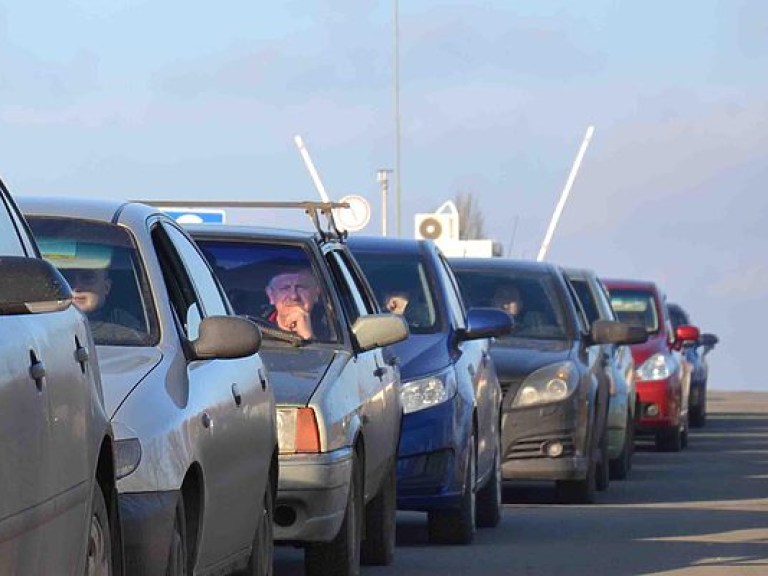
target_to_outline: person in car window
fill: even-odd
[[[404,315],[409,303],[409,296],[407,292],[403,291],[395,291],[387,294],[384,299],[384,308],[389,312],[400,315]]]
[[[271,306],[266,316],[268,320],[283,330],[295,333],[305,339],[312,339],[315,335],[315,328],[313,320],[313,312],[321,292],[312,270],[308,268],[285,269],[274,275],[267,285],[265,290]]]
[[[546,317],[543,313],[535,311],[527,311],[519,290],[516,285],[508,284],[498,287],[494,293],[493,305],[505,311],[513,318],[515,327],[517,332],[525,328],[539,328],[547,324]]]

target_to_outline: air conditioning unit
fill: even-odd
[[[459,223],[458,214],[448,213],[421,213],[415,215],[415,238],[420,239],[428,239],[436,241],[447,240],[459,240]]]

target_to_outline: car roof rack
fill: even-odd
[[[289,201],[242,201],[238,200],[226,201],[186,200],[136,200],[134,201],[161,208],[165,207],[204,208],[226,208],[289,209],[303,209],[313,223],[317,232],[323,241],[334,239],[344,241],[348,235],[348,231],[339,229],[334,217],[334,210],[351,207],[348,202]],[[321,223],[320,216],[325,216],[326,222],[325,228]]]

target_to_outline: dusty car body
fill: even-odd
[[[0,574],[100,574],[122,574],[120,530],[115,486],[112,430],[104,406],[101,381],[93,342],[85,316],[73,306],[70,287],[54,267],[41,258],[36,243],[4,185],[0,182],[0,363],[0,487]]]
[[[624,479],[631,468],[634,445],[634,435],[635,421],[638,415],[639,398],[635,387],[634,360],[629,346],[609,343],[602,345],[602,353],[606,363],[610,380],[610,396],[608,414],[608,447],[609,469],[611,478]],[[564,272],[574,288],[590,325],[599,320],[617,321],[611,306],[607,291],[594,271],[586,269],[567,268]]]
[[[707,356],[719,341],[716,335],[709,333],[701,333],[697,340],[684,343],[682,347],[682,353],[691,366],[691,376],[689,400],[689,420],[691,427],[702,427],[706,425],[707,411],[707,388],[709,369]],[[675,330],[680,326],[693,325],[687,312],[682,306],[672,303],[668,303],[668,309],[672,325]]]
[[[451,264],[459,280],[465,300],[471,306],[499,306],[497,294],[512,287],[518,292],[525,306],[515,319],[515,328],[510,336],[496,339],[492,352],[503,391],[501,428],[502,442],[502,469],[505,480],[554,480],[559,499],[565,502],[592,503],[598,488],[604,489],[608,484],[607,447],[607,421],[610,383],[602,359],[601,344],[624,342],[628,336],[622,324],[601,320],[589,327],[561,268],[551,264],[496,258],[480,259],[454,258]]]
[[[395,460],[402,414],[398,393],[400,378],[398,369],[384,353],[384,347],[407,337],[407,327],[398,316],[382,314],[361,271],[340,236],[307,232],[230,226],[191,226],[191,233],[211,261],[237,312],[259,321],[266,338],[262,351],[274,384],[278,415],[280,473],[275,523],[275,540],[304,547],[306,574],[357,574],[360,564],[390,564],[394,553],[395,521]],[[311,338],[277,327],[277,308],[270,300],[269,290],[286,270],[304,270],[303,282],[310,283],[315,291],[311,305]],[[308,286],[289,287],[299,293]]]
[[[609,292],[613,309],[619,319],[628,324],[644,327],[648,333],[648,341],[631,346],[635,365],[636,385],[640,400],[640,416],[635,430],[638,434],[654,436],[657,451],[679,451],[688,445],[688,407],[690,387],[690,369],[683,360],[680,349],[684,342],[696,340],[699,336],[698,328],[691,326],[680,326],[674,330],[667,309],[665,296],[655,283],[646,281],[602,279]]]
[[[271,565],[272,496],[277,476],[277,450],[274,401],[263,363],[256,352],[261,342],[258,328],[250,321],[236,317],[205,259],[188,235],[169,217],[143,204],[91,199],[26,199],[23,208],[46,258],[55,263],[66,276],[85,266],[103,266],[112,282],[106,305],[114,312],[104,324],[90,316],[104,387],[105,404],[115,432],[117,489],[124,530],[127,573],[147,575],[210,574],[248,567],[253,574],[266,574]],[[126,316],[133,318],[130,326],[121,323]]]
[[[493,361],[488,352],[492,336],[508,333],[511,327],[509,318],[495,310],[466,310],[454,276],[444,256],[431,241],[423,241],[359,236],[350,238],[349,243],[382,305],[395,293],[408,300],[402,313],[409,325],[410,337],[391,348],[399,359],[402,377],[400,392],[404,407],[403,430],[398,451],[398,509],[427,512],[429,540],[438,543],[467,544],[472,541],[476,526],[493,527],[499,523],[501,503],[501,476],[499,446],[499,421],[501,392]]]

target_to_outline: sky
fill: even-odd
[[[717,334],[721,342],[710,357],[710,387],[720,389],[766,390],[768,381],[760,367],[768,316],[768,72],[768,2],[742,0],[552,1],[533,0],[406,0],[399,2],[399,57],[401,236],[414,236],[414,214],[432,212],[459,193],[472,194],[481,208],[487,234],[515,258],[535,258],[587,127],[596,128],[547,254],[547,261],[595,269],[601,276],[652,279],[705,331]],[[15,196],[33,194],[179,200],[314,200],[319,198],[293,140],[300,133],[331,199],[360,194],[372,205],[372,219],[362,233],[380,234],[382,209],[376,170],[395,167],[394,0],[308,0],[200,2],[121,0],[0,1],[0,174]],[[304,227],[303,218],[281,214],[260,215],[260,223]],[[393,185],[387,212],[390,233],[396,230]]]

